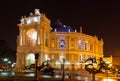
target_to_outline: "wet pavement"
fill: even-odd
[[[92,80],[91,75],[84,71],[76,71],[78,72],[74,71],[73,72],[65,71],[65,72],[65,77],[64,75],[65,80],[70,81],[76,80],[81,81],[91,81]],[[0,76],[3,77],[4,76],[5,77],[9,76],[14,77],[18,76],[25,77],[35,77],[35,73],[34,72],[26,73],[22,73],[8,72],[0,72]],[[106,77],[105,75],[96,75],[96,76],[95,80],[98,81],[120,81],[120,78],[119,77],[109,76]],[[50,79],[48,78],[61,79],[62,78],[62,74],[61,71],[56,71],[54,75],[42,75],[38,74],[38,77],[41,78],[47,78]],[[69,77],[67,74],[68,72],[70,75]]]

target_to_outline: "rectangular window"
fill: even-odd
[[[51,58],[54,59],[54,55],[52,55]]]
[[[62,52],[59,57],[59,59],[62,63],[64,58],[65,60],[65,56]]]
[[[70,44],[70,49],[74,49],[75,47],[75,40],[72,38],[71,37]]]
[[[90,56],[88,55],[86,55],[86,59],[90,58]]]
[[[54,48],[55,47],[55,43],[51,43],[51,47]]]
[[[79,62],[82,62],[82,54],[80,54],[79,57]]]
[[[89,50],[89,42],[87,41],[85,41],[85,50]]]
[[[70,58],[72,62],[73,61],[74,61],[75,56],[73,55],[72,54]]]

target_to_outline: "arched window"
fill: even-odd
[[[28,66],[32,64],[35,64],[35,55],[31,53],[27,55],[26,60],[26,65]]]
[[[80,38],[78,41],[78,47],[81,51],[83,48],[83,42]]]
[[[37,41],[37,31],[35,29],[31,29],[26,32],[26,35],[27,39],[26,37],[27,43],[27,45],[32,45],[32,46],[36,45]]]

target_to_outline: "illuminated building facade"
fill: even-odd
[[[59,68],[61,63],[62,63],[63,59],[65,59],[65,67],[68,68],[76,66],[80,64],[84,63],[85,60],[90,57],[94,57],[96,58],[103,57],[103,40],[98,40],[98,39],[95,35],[94,37],[86,34],[82,33],[82,27],[80,27],[80,32],[77,32],[77,30],[73,30],[71,27],[64,25],[58,19],[57,21],[53,23],[52,27],[51,28],[51,23],[49,19],[44,15],[46,14],[41,14],[39,11],[39,9],[35,9],[35,13],[30,13],[30,16],[21,18],[21,22],[22,23],[18,24],[19,30],[19,35],[17,38],[17,56],[16,69],[22,69],[26,66],[28,66],[32,64],[35,64],[35,54],[37,53],[39,54],[38,65],[39,65],[44,61],[49,59],[52,65]]]

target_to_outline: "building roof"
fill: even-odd
[[[74,30],[69,26],[63,25],[63,24],[58,18],[57,21],[55,21],[52,25],[52,30],[50,31],[55,32],[53,31],[60,32],[74,32]]]

